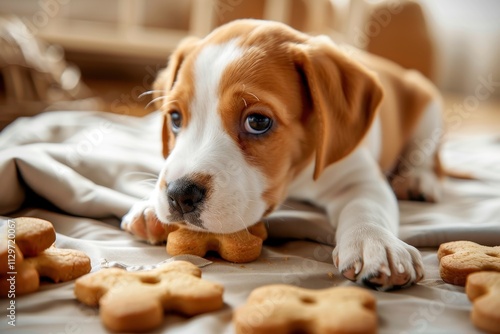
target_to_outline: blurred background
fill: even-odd
[[[33,115],[45,110],[70,110],[95,109],[140,116],[153,111],[153,107],[146,107],[150,97],[140,97],[141,93],[149,90],[157,72],[166,65],[169,55],[180,40],[189,35],[204,36],[217,26],[238,18],[257,18],[281,21],[307,33],[328,35],[339,43],[346,43],[393,60],[405,67],[419,70],[437,85],[445,97],[445,120],[456,120],[447,125],[452,134],[500,133],[500,0],[414,0],[148,0],[0,0],[0,129],[17,117]]]

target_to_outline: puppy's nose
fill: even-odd
[[[190,181],[185,179],[178,179],[168,184],[167,191],[168,202],[171,209],[183,214],[195,211],[198,207],[203,201],[205,196],[206,190],[205,188]]]

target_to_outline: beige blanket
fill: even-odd
[[[17,121],[0,133],[0,215],[14,217],[23,215],[44,218],[53,222],[57,232],[57,246],[83,250],[92,258],[93,270],[98,270],[101,259],[123,262],[130,265],[155,264],[168,258],[164,247],[145,245],[119,229],[119,219],[135,201],[148,195],[162,163],[160,140],[160,119],[158,114],[139,118],[92,112],[55,112]],[[446,284],[439,278],[436,248],[442,242],[464,239],[490,245],[500,245],[500,138],[468,138],[445,143],[443,156],[446,166],[472,172],[481,179],[476,181],[446,180],[444,201],[436,205],[401,201],[401,238],[421,249],[425,265],[425,279],[417,285],[405,290],[386,293],[376,292],[381,333],[476,333],[468,318],[471,306],[462,288]],[[300,203],[287,203],[286,208],[275,213],[267,220],[271,238],[265,245],[260,259],[250,264],[238,265],[211,258],[213,263],[202,268],[204,278],[224,284],[226,306],[220,311],[188,319],[175,315],[168,315],[158,333],[234,333],[230,318],[232,310],[242,304],[253,288],[267,284],[288,283],[314,289],[353,284],[341,278],[332,264],[331,255],[334,232],[328,225],[322,212]],[[106,332],[101,325],[96,310],[79,304],[73,297],[73,282],[45,285],[38,293],[16,298],[16,327],[9,326],[6,316],[0,319],[0,333],[97,333]],[[4,314],[9,301],[0,299],[0,308]]]

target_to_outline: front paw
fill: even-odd
[[[405,288],[423,279],[423,268],[421,256],[418,250],[402,241],[388,231],[378,226],[366,227],[351,231],[342,236],[333,252],[334,263],[345,278],[381,291],[397,288]]]
[[[158,244],[164,242],[166,239],[166,231],[163,224],[158,220],[153,207],[148,201],[142,201],[135,204],[126,215],[122,218],[121,227],[122,229],[131,233],[140,239],[152,244]]]

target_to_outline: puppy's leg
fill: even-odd
[[[326,197],[325,207],[333,224],[337,225],[336,238],[336,247],[333,252],[333,259],[340,272],[347,278],[358,283],[382,290],[386,290],[398,287],[406,287],[418,281],[423,277],[422,262],[420,254],[417,249],[401,241],[397,236],[399,221],[397,201],[389,185],[380,171],[376,163],[367,151],[359,150],[343,161],[340,170],[331,170],[327,176],[335,178],[336,185],[341,190]]]
[[[394,173],[389,177],[391,185],[399,200],[414,200],[434,202],[439,201],[441,194],[441,185],[440,181],[441,167],[439,163],[438,150],[443,134],[440,104],[435,101],[429,104],[424,113],[414,133],[399,160]]]
[[[165,241],[165,229],[163,224],[158,219],[155,212],[154,205],[152,200],[144,200],[136,203],[122,219],[121,226],[122,229],[127,231],[134,235],[138,238],[146,241],[152,244],[157,244]]]

